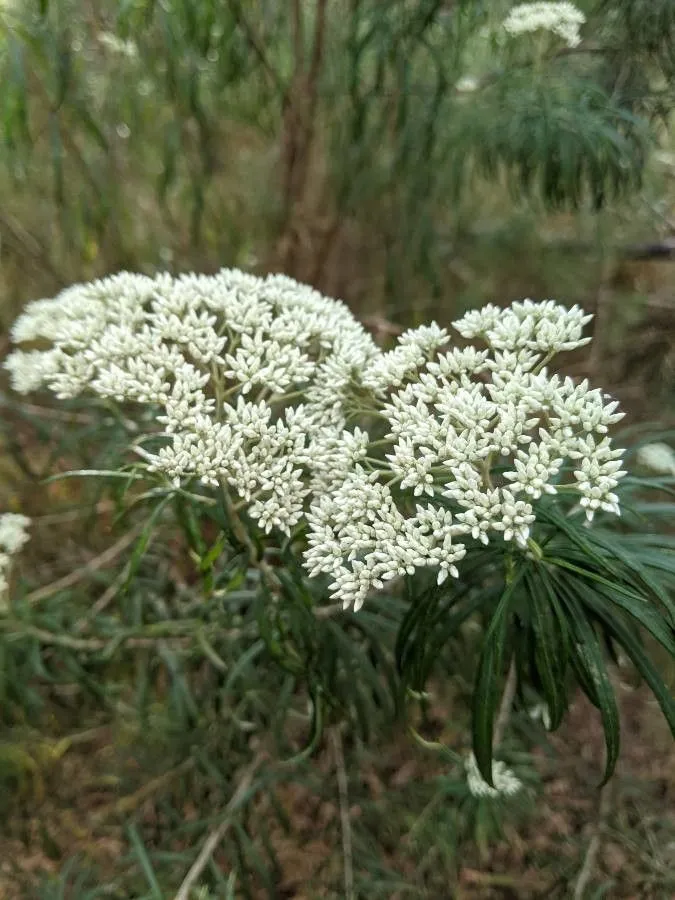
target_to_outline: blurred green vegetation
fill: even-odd
[[[350,302],[385,340],[394,327],[435,317],[445,324],[467,306],[550,295],[597,313],[594,356],[573,361],[575,374],[591,372],[643,417],[649,410],[666,420],[675,382],[673,263],[633,249],[672,238],[675,159],[669,134],[675,67],[675,8],[670,0],[580,2],[589,19],[580,48],[566,48],[542,35],[507,43],[497,27],[511,4],[503,0],[0,0],[0,340],[24,302],[119,268],[212,271],[226,264],[256,271],[281,270]],[[74,404],[21,403],[3,393],[0,438],[0,508],[20,508],[35,519],[33,540],[20,573],[21,601],[1,623],[0,898],[170,897],[224,811],[262,732],[273,736],[275,757],[290,758],[312,739],[308,698],[291,677],[262,661],[248,627],[255,625],[252,573],[218,571],[220,602],[204,608],[204,572],[195,575],[194,558],[217,539],[189,526],[182,532],[160,516],[142,533],[143,502],[126,511],[118,485],[43,481],[54,469],[114,467],[126,440],[118,422]],[[466,800],[463,783],[393,730],[387,748],[368,744],[368,731],[389,719],[377,682],[363,678],[356,728],[292,770],[269,769],[255,781],[256,799],[238,814],[192,897],[344,897],[344,804],[339,777],[346,766],[355,897],[399,897],[462,898],[569,896],[588,841],[603,736],[580,703],[567,730],[548,741],[523,710],[515,717],[511,757],[522,777],[542,784],[536,808],[510,809],[506,817]],[[631,733],[608,818],[593,896],[667,898],[675,888],[670,860],[675,824],[662,814],[675,785],[671,743],[653,709],[625,678],[622,712]],[[459,747],[465,739],[477,637],[469,630],[441,662],[449,677],[423,707],[423,733]],[[360,612],[361,628],[387,629],[387,609]],[[347,665],[337,680],[350,684]]]
[[[553,295],[592,306],[608,260],[623,244],[673,231],[666,192],[674,161],[651,152],[665,141],[672,101],[673,50],[663,38],[673,26],[670,0],[647,0],[651,14],[640,15],[634,3],[583,3],[588,19],[581,46],[569,49],[543,33],[507,40],[498,26],[511,3],[431,0],[288,0],[131,0],[124,2],[69,0],[5,0],[0,8],[0,77],[2,81],[0,151],[3,323],[7,325],[23,301],[63,285],[123,268],[211,271],[222,265],[287,272],[367,311],[405,322],[450,314],[477,301],[526,293]]]

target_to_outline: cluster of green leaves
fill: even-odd
[[[675,538],[669,531],[675,512],[675,477],[648,478],[629,476],[621,487],[623,520],[619,525],[602,515],[587,528],[584,512],[563,494],[540,500],[536,505],[538,520],[527,550],[513,552],[495,544],[473,552],[462,570],[460,584],[438,589],[432,585],[416,601],[412,599],[398,635],[396,657],[404,684],[415,692],[423,691],[444,646],[476,614],[484,622],[484,639],[472,697],[473,747],[481,771],[490,784],[495,720],[509,663],[515,664],[521,691],[532,687],[547,704],[552,731],[560,727],[576,683],[600,712],[606,739],[605,781],[613,774],[619,752],[619,714],[608,661],[618,665],[628,659],[649,686],[675,735],[675,702],[660,663],[649,654],[653,644],[662,648],[666,660],[675,659]]]

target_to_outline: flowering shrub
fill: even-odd
[[[258,568],[268,607],[258,625],[273,657],[309,678],[318,731],[320,705],[339,691],[333,663],[317,664],[314,643],[321,625],[294,618],[292,606],[321,610],[326,575],[331,596],[356,612],[378,593],[407,600],[395,642],[399,705],[422,695],[443,646],[475,615],[486,628],[473,697],[473,755],[466,764],[471,795],[514,794],[520,782],[503,764],[491,761],[503,674],[540,694],[549,728],[557,728],[568,704],[570,673],[601,711],[607,739],[606,775],[611,774],[618,751],[618,717],[599,634],[607,646],[620,645],[647,680],[673,725],[674,703],[627,622],[638,623],[673,653],[673,607],[663,578],[675,574],[656,543],[649,548],[651,575],[622,532],[610,524],[622,512],[621,479],[634,488],[608,432],[622,417],[616,402],[597,389],[550,371],[552,358],[588,343],[582,332],[589,319],[579,308],[524,300],[504,309],[489,305],[453,323],[461,344],[452,347],[450,333],[434,323],[405,332],[389,352],[379,348],[345,306],[283,276],[260,278],[226,269],[215,276],[147,277],[125,273],[67,290],[54,299],[32,303],[14,325],[12,338],[23,345],[5,363],[17,391],[24,393],[45,387],[64,399],[86,394],[122,406],[134,460],[123,468],[131,479],[155,481],[163,501],[177,496],[220,524],[224,536],[206,556],[211,567],[228,545],[244,549],[248,567]],[[287,658],[280,646],[296,646]]]

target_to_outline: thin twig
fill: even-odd
[[[100,597],[80,620],[75,624],[75,631],[81,631],[86,627],[87,623],[93,620],[104,611],[116,596],[128,577],[129,571],[129,564],[127,564],[116,577]]]
[[[351,825],[349,808],[348,785],[341,734],[338,726],[334,726],[330,731],[330,739],[333,747],[338,787],[343,855],[344,889],[345,900],[354,900],[354,886]]]
[[[104,568],[113,562],[138,536],[142,530],[143,526],[139,525],[120,538],[117,542],[83,566],[63,577],[49,584],[30,592],[24,599],[28,604],[35,604],[61,591],[73,586],[81,581],[93,572]]]
[[[100,825],[110,817],[124,815],[136,809],[146,800],[178,776],[187,772],[195,766],[195,760],[191,757],[177,766],[148,782],[135,792],[116,801],[100,809],[92,815],[91,820],[92,825],[96,826]]]
[[[239,25],[272,84],[281,96],[285,95],[286,89],[279,74],[270,62],[265,49],[265,41],[257,33],[243,11],[241,0],[228,0],[228,4],[234,15],[237,23]]]
[[[597,376],[603,368],[608,347],[608,335],[613,317],[613,295],[610,289],[610,281],[616,262],[611,258],[606,258],[601,265],[600,281],[596,296],[593,344],[588,363],[592,373]]]
[[[301,0],[292,0],[291,5],[291,17],[293,37],[294,59],[296,71],[301,71],[304,66],[304,21]]]
[[[232,824],[234,814],[242,804],[245,795],[248,791],[256,773],[268,756],[265,751],[261,751],[245,769],[238,781],[237,787],[224,811],[224,816],[218,827],[211,832],[204,844],[197,858],[186,875],[175,896],[174,900],[189,900],[191,889],[200,876],[218,845],[222,840]]]
[[[515,877],[500,873],[493,873],[472,869],[463,869],[462,874],[463,880],[468,884],[476,884],[494,887],[510,888],[510,889],[522,887],[522,881],[520,877]]]
[[[313,41],[312,54],[309,69],[308,77],[313,93],[313,102],[316,103],[316,83],[321,67],[325,41],[326,25],[327,0],[318,0],[317,4],[316,19]],[[310,112],[313,118],[314,110],[313,106]]]
[[[344,605],[341,603],[321,607],[317,607],[313,609],[314,616],[318,619],[323,619],[330,618],[340,613],[344,612]]]
[[[34,639],[45,645],[60,646],[76,651],[98,653],[105,651],[109,654],[118,649],[143,649],[154,648],[160,640],[188,650],[194,645],[198,646],[217,668],[222,668],[223,663],[210,645],[204,646],[210,638],[234,640],[246,637],[255,637],[256,633],[253,628],[241,628],[223,629],[218,622],[207,624],[200,620],[171,620],[153,623],[124,632],[103,637],[74,637],[34,626],[24,621],[2,617],[0,621],[0,632],[5,634],[7,640],[27,638]],[[328,618],[343,611],[342,605],[317,608],[314,612],[318,619]],[[84,618],[75,625],[81,635],[88,622]]]
[[[11,217],[5,211],[0,211],[0,232],[5,231],[17,246],[19,250],[27,254],[33,262],[38,264],[59,283],[63,283],[63,275],[55,267],[46,249],[40,240],[26,229],[19,221]]]
[[[7,633],[10,640],[14,636],[33,638],[44,644],[60,646],[79,651],[99,651],[106,646],[104,642],[94,638],[78,638],[65,634],[60,634],[9,619],[1,618],[0,623],[0,632]]]
[[[73,411],[66,411],[15,400],[4,393],[0,393],[0,406],[22,413],[30,415],[34,415],[44,419],[52,420],[71,423],[91,424],[94,420],[92,416],[85,413],[80,413]]]
[[[517,685],[517,670],[514,658],[510,665],[502,698],[493,733],[493,752],[499,747],[503,740],[510,718]]]
[[[584,894],[592,875],[600,848],[602,833],[611,809],[611,781],[601,788],[597,817],[593,826],[592,836],[587,848],[583,864],[577,879],[572,900],[583,900]]]
[[[63,524],[77,520],[93,514],[100,515],[113,511],[115,507],[114,501],[104,500],[98,503],[93,507],[89,504],[73,509],[61,512],[42,515],[33,518],[33,522],[43,525],[49,526],[59,524]]]

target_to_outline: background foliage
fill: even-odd
[[[212,271],[222,265],[283,270],[351,302],[385,339],[399,325],[436,316],[442,323],[479,300],[552,295],[597,312],[594,356],[572,360],[570,372],[590,372],[643,417],[647,406],[666,419],[675,372],[671,262],[640,259],[672,237],[673,160],[668,129],[673,98],[675,12],[669,0],[620,0],[582,4],[589,20],[579,52],[539,39],[505,43],[494,29],[510,3],[430,0],[276,2],[271,0],[6,1],[0,4],[0,336],[25,300],[118,268]],[[603,840],[588,896],[670,896],[675,886],[668,856],[675,825],[661,814],[673,793],[673,757],[667,731],[626,665],[615,676],[627,747],[610,799],[594,823],[604,741],[594,713],[578,698],[564,732],[549,739],[527,712],[534,698],[519,698],[504,753],[538,800],[501,809],[468,796],[462,773],[424,741],[464,751],[470,726],[471,682],[481,648],[481,632],[470,621],[434,658],[433,692],[419,703],[418,745],[399,732],[394,635],[405,610],[393,596],[317,622],[301,592],[282,582],[291,619],[278,621],[241,544],[223,545],[224,521],[193,520],[189,507],[138,496],[124,482],[43,481],[57,469],[114,469],[126,440],[125,423],[81,405],[23,404],[2,394],[0,508],[20,508],[37,519],[11,616],[0,619],[0,793],[4,816],[1,897],[172,897],[208,833],[225,820],[229,830],[191,896],[345,896],[350,878],[355,896],[446,896],[449,883],[460,897],[569,896],[595,828]],[[625,553],[652,553],[648,529],[673,516],[668,483],[664,493],[633,504],[643,536],[631,536]],[[309,682],[297,664],[297,655],[316,664]],[[260,752],[277,762],[246,770]],[[656,656],[672,686],[672,659]],[[346,708],[352,717],[343,731],[335,725]],[[319,711],[328,730],[317,742]]]

